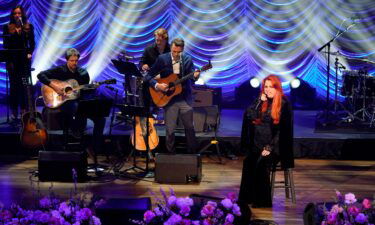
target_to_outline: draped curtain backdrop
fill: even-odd
[[[214,67],[201,75],[206,84],[211,87],[222,87],[224,101],[233,98],[235,88],[253,76],[262,78],[269,74],[278,74],[282,79],[284,88],[288,93],[290,80],[297,76],[315,87],[319,96],[324,98],[326,94],[327,55],[317,50],[340,32],[351,28],[331,43],[331,51],[339,51],[343,54],[337,58],[350,70],[357,70],[367,66],[370,76],[375,70],[373,66],[352,59],[363,58],[375,61],[375,0],[188,0],[23,0],[19,1],[9,0],[0,0],[0,25],[8,23],[10,9],[19,4],[25,7],[30,22],[34,25],[37,47],[33,57],[33,81],[38,72],[65,62],[63,54],[67,48],[74,47],[81,51],[81,65],[87,68],[92,80],[101,80],[114,78],[118,80],[116,87],[119,91],[123,91],[123,75],[118,73],[111,62],[122,51],[135,58],[131,61],[138,64],[144,48],[153,42],[153,31],[162,26],[169,31],[170,40],[177,37],[185,38],[187,52],[192,56],[197,67],[205,65],[210,59]],[[0,62],[0,98],[4,100],[6,93],[6,77],[5,64]],[[334,63],[330,65],[330,97],[334,96],[335,73]],[[108,96],[114,96],[112,91],[105,88],[101,90]],[[340,73],[338,85],[342,86],[342,77]],[[3,43],[0,36],[0,50]],[[332,56],[331,63],[336,59]]]

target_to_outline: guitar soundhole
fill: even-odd
[[[69,86],[64,88],[66,89],[64,90],[65,94],[71,94],[73,90],[73,88]]]
[[[166,93],[167,96],[171,96],[175,91],[175,84],[172,82],[170,82],[168,86],[169,86],[169,88],[167,92]]]

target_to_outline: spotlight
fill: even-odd
[[[260,85],[260,81],[257,77],[253,77],[251,78],[250,79],[250,83],[251,87],[256,88],[258,88]]]
[[[292,89],[296,89],[296,88],[300,87],[301,83],[301,80],[298,78],[294,78],[290,83],[290,85]]]
[[[295,109],[314,109],[317,107],[316,94],[316,89],[312,87],[309,83],[301,79],[297,78],[294,78],[290,83],[290,89],[291,87],[290,93],[291,101]]]
[[[260,81],[257,77],[253,77],[244,82],[239,86],[235,88],[235,99],[233,107],[236,108],[243,108],[247,106],[253,102],[255,98],[259,97],[260,87]]]

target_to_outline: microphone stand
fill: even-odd
[[[327,125],[328,119],[329,110],[329,106],[330,100],[329,102],[329,97],[330,83],[329,85],[330,79],[330,65],[331,43],[343,34],[348,31],[351,27],[355,26],[355,23],[352,23],[344,30],[337,33],[332,39],[322,46],[317,50],[319,52],[323,50],[323,49],[327,47],[327,52],[326,50],[327,55],[327,59],[326,78],[327,79],[326,84],[326,106],[324,114],[325,123],[324,121],[323,125]]]

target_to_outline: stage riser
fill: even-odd
[[[349,160],[375,160],[375,152],[368,146],[375,146],[375,139],[325,139],[303,138],[294,138],[294,154],[296,158],[336,159]],[[38,150],[31,150],[23,148],[21,145],[18,134],[15,133],[11,134],[0,134],[0,141],[3,146],[11,146],[2,148],[0,154],[13,155],[37,155]],[[129,143],[129,135],[114,135],[109,138],[107,137],[101,154],[108,153],[116,153],[120,152],[125,154],[129,153],[132,147]],[[227,137],[225,138],[220,138],[220,148],[222,153],[225,154],[229,151],[229,154],[244,155],[245,153],[240,151],[240,137]],[[159,152],[166,152],[165,147],[165,137],[160,135],[160,141],[159,146],[152,151]],[[62,135],[53,135],[50,140],[54,140],[53,144],[55,149],[59,141],[62,140]],[[211,138],[209,137],[200,137],[196,139],[203,147]],[[176,143],[184,143],[185,141],[184,137],[180,135],[176,137]],[[91,143],[91,136],[87,136],[85,142],[87,143]]]

